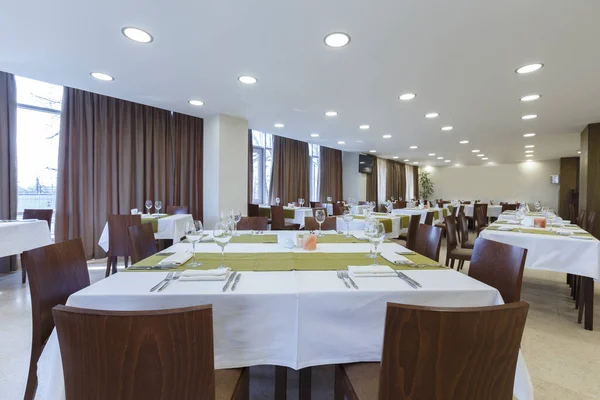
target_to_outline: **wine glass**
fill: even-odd
[[[331,196],[327,196],[326,200],[327,200],[328,203],[331,203],[332,201],[332,197]]]
[[[535,212],[540,212],[541,208],[541,203],[539,201],[535,201],[534,204],[534,209],[537,211]]]
[[[376,205],[375,201],[370,201],[368,204],[369,211],[372,213],[374,212]]]
[[[229,243],[232,237],[232,233],[231,228],[229,223],[222,221],[216,223],[213,232],[214,240],[217,244],[217,245],[221,247],[221,264],[218,268],[226,268],[224,261],[224,250],[225,246]]]
[[[157,216],[160,212],[161,207],[162,209],[162,202],[160,200],[156,200],[158,201],[155,201],[155,207]]]
[[[280,201],[281,201],[279,197],[276,197],[276,205],[279,206],[280,205]]]
[[[351,213],[347,210],[346,209],[343,213],[343,219],[345,223],[346,221],[347,227],[347,231],[346,238],[350,238],[352,237],[350,234],[350,223],[353,221],[354,217],[352,213]]]
[[[187,221],[185,231],[186,239],[192,243],[193,251],[193,261],[189,265],[189,267],[198,267],[203,265],[203,263],[197,261],[195,247],[197,242],[201,240],[203,236],[203,227],[202,222],[198,220],[192,221]]]
[[[373,265],[376,266],[378,265],[377,254],[379,245],[384,241],[385,237],[385,229],[382,223],[375,221],[375,223],[370,224],[367,228],[370,232],[368,236],[370,241],[374,248],[374,261]]]
[[[320,209],[322,210],[316,210],[315,214],[315,218],[317,222],[319,225],[319,232],[317,236],[321,237],[322,236],[323,236],[321,227],[323,222],[325,222],[326,218],[326,216],[324,210]]]
[[[153,205],[153,204],[152,200],[146,200],[145,203],[145,207],[147,208],[147,212],[149,216],[150,215],[150,211]]]
[[[305,204],[305,200],[304,198],[300,198],[299,197],[298,202],[301,208],[302,206],[303,208],[304,202]]]
[[[365,255],[365,257],[370,258],[374,258],[376,257],[374,252],[373,251],[373,244],[371,241],[371,236],[374,232],[374,228],[370,227],[379,223],[378,219],[373,218],[369,218],[365,220],[365,224],[364,233],[367,238],[371,244],[371,246],[368,254]]]
[[[234,236],[239,236],[237,228],[237,226],[240,221],[242,217],[241,211],[240,210],[234,211],[232,209],[231,214],[231,215],[234,225]]]
[[[387,212],[391,214],[393,210],[393,205],[392,201],[388,200],[385,204],[387,211]]]
[[[519,226],[519,232],[522,232],[521,227],[522,222],[525,217],[525,213],[524,209],[520,208],[516,211],[515,216]]]

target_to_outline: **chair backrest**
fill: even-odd
[[[433,225],[434,213],[436,212],[432,211],[428,211],[425,218],[424,224],[432,226]]]
[[[406,247],[411,250],[415,251],[417,236],[418,229],[420,224],[420,220],[421,216],[419,214],[415,214],[410,216],[409,225],[407,233]]]
[[[367,205],[368,203],[368,201],[358,201],[358,203],[356,204],[361,205]]]
[[[398,200],[397,202],[398,206],[397,208],[401,209],[406,208],[407,204],[407,201],[403,200]]]
[[[512,400],[514,381],[519,349],[529,306],[525,301],[498,306],[473,308],[438,308],[387,303],[387,309],[379,384],[379,399],[405,400],[410,399],[436,399],[447,398]]]
[[[471,203],[471,201],[464,201],[460,204],[470,205]]]
[[[113,257],[118,256],[124,256],[126,257],[131,255],[131,251],[130,249],[131,245],[128,230],[129,226],[141,225],[141,215],[120,215],[116,214],[114,215],[109,215],[108,219],[109,241],[109,250],[108,254]]]
[[[339,215],[343,215],[344,207],[341,203],[334,203],[333,206],[333,215],[337,216]]]
[[[24,209],[23,214],[23,219],[34,219],[43,220],[47,221],[49,228],[51,228],[51,221],[53,213],[53,209]]]
[[[166,213],[170,215],[185,214],[189,214],[188,207],[189,206],[178,206],[172,205],[174,206],[167,206],[166,211]]]
[[[277,206],[273,205],[272,207],[271,205],[271,229],[274,230],[281,230],[285,228],[285,224],[284,211],[283,206]]]
[[[255,230],[266,231],[268,228],[268,217],[242,217],[237,226],[238,230]]]
[[[132,264],[134,264],[157,253],[158,251],[153,229],[151,222],[138,225],[130,226],[128,229],[129,237],[131,241],[131,254]]]
[[[465,205],[461,204],[459,207],[458,215],[463,214],[464,214]]]
[[[439,261],[439,256],[441,244],[442,228],[430,226],[425,224],[420,224],[417,231],[417,236],[414,251],[424,256],[436,261]]]
[[[27,271],[30,290],[32,310],[32,352],[31,363],[37,364],[43,346],[54,328],[54,322],[51,309],[58,304],[65,304],[70,295],[90,285],[90,281],[85,254],[81,238],[77,238],[23,252],[21,256],[21,260]]]
[[[259,215],[259,205],[255,204],[248,203],[248,216],[251,217],[258,217]]]
[[[466,243],[469,239],[469,237],[468,222],[464,213],[459,213],[458,216],[458,227],[461,244]]]
[[[509,210],[515,211],[517,208],[517,204],[513,204],[506,203],[502,204],[502,208],[501,211],[503,212]]]
[[[577,219],[577,225],[583,229],[586,229],[586,216],[587,214],[585,209],[582,209],[579,214],[578,218]]]
[[[591,233],[593,233],[595,226],[596,211],[591,211],[587,213],[587,215],[586,230]]]
[[[58,306],[53,310],[61,353],[66,397],[67,400],[86,399],[215,399],[215,386],[212,307],[208,305],[176,309],[141,311],[107,311]]]
[[[453,215],[449,215],[445,217],[446,229],[446,235],[447,247],[446,251],[450,251],[458,247],[457,230],[456,220]]]
[[[327,218],[322,224],[322,230],[336,230],[337,224],[337,217],[333,216]],[[314,217],[305,217],[305,223],[304,230],[318,230],[319,228],[318,223]]]
[[[527,254],[527,249],[489,240],[479,237],[475,242],[469,268],[469,276],[497,289],[502,296],[505,303],[520,302],[520,297],[524,267]]]
[[[310,203],[310,207],[313,208],[321,208],[322,206],[321,202],[315,202],[311,201]]]
[[[478,226],[487,225],[487,203],[477,203],[475,204],[474,205],[473,216],[475,221],[480,225]]]

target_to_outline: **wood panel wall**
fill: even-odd
[[[561,217],[566,220],[570,218],[569,213],[569,205],[571,201],[571,196],[572,190],[578,193],[579,189],[579,168],[580,158],[577,157],[560,158],[559,198],[558,201],[558,212]]]
[[[580,173],[579,196],[579,207],[588,211],[600,212],[600,123],[589,124],[582,132],[581,137]],[[600,222],[597,221],[596,226],[589,232],[600,238]]]

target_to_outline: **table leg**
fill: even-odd
[[[299,392],[299,400],[311,400],[311,389],[312,385],[311,383],[312,371],[311,367],[300,369]]]
[[[585,315],[584,328],[587,330],[593,330],[593,313],[594,291],[594,282],[593,278],[587,277],[582,278],[583,283],[583,287],[579,289],[584,291],[584,305],[579,305],[585,307],[584,311]]]
[[[275,397],[274,395],[275,400],[285,400],[287,395],[287,367],[279,366],[275,366]]]

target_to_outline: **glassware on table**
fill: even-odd
[[[519,232],[522,232],[521,226],[522,222],[525,217],[525,213],[524,209],[521,208],[517,210],[515,214],[515,217],[518,223],[519,228]]]
[[[240,221],[242,217],[241,211],[240,210],[234,211],[232,209],[231,213],[231,217],[234,224],[234,231],[233,235],[235,236],[239,236],[237,226]]]
[[[346,209],[343,213],[343,219],[345,223],[346,221],[347,227],[347,231],[346,238],[350,238],[352,237],[350,234],[350,223],[353,221],[354,217],[352,213],[347,210]]]
[[[326,200],[327,200],[328,203],[331,203],[332,201],[332,197],[331,196],[327,196]]]
[[[541,208],[541,203],[539,201],[535,201],[534,204],[534,210],[535,208],[536,212],[540,212],[542,207]]]
[[[370,201],[368,204],[369,211],[372,213],[374,212],[376,205],[375,201]]]
[[[303,208],[304,202],[305,204],[305,200],[304,198],[300,198],[299,197],[298,202],[301,208],[302,206]]]
[[[317,236],[319,237],[323,236],[321,226],[324,221],[325,223],[326,218],[326,214],[325,214],[324,210],[320,209],[322,210],[317,210],[315,213],[315,218],[317,222],[319,225],[319,232]]]
[[[232,237],[232,233],[230,225],[228,222],[221,221],[216,223],[213,232],[214,240],[217,245],[221,247],[221,255],[222,255],[220,268],[226,268],[224,261],[224,250],[225,246],[229,243]]]
[[[370,241],[374,248],[374,261],[373,265],[376,266],[378,265],[377,257],[379,245],[384,241],[386,233],[383,224],[377,221],[376,223],[370,224],[367,228],[370,232],[368,236]]]
[[[365,220],[365,224],[364,233],[368,240],[371,245],[370,248],[369,253],[365,255],[365,257],[370,258],[374,258],[376,257],[374,252],[373,251],[373,244],[371,241],[371,235],[376,231],[370,226],[373,225],[379,224],[378,220],[374,218],[370,218]]]
[[[280,205],[280,201],[281,201],[279,197],[276,197],[275,201],[276,199],[276,205],[279,206]]]
[[[388,200],[389,201],[386,201],[385,205],[387,212],[391,214],[393,210],[393,205],[392,201]]]
[[[193,267],[198,267],[203,265],[203,263],[197,261],[195,248],[196,244],[202,239],[203,235],[203,227],[202,222],[198,220],[190,221],[186,222],[185,234],[188,241],[192,243],[193,253],[193,261],[186,266]]]
[[[156,214],[159,214],[160,212],[161,207],[162,209],[162,202],[160,200],[157,200],[156,202],[155,200],[155,204]]]
[[[147,214],[150,215],[150,211],[153,205],[153,201],[151,200],[146,200],[145,202],[145,206],[147,210]]]

